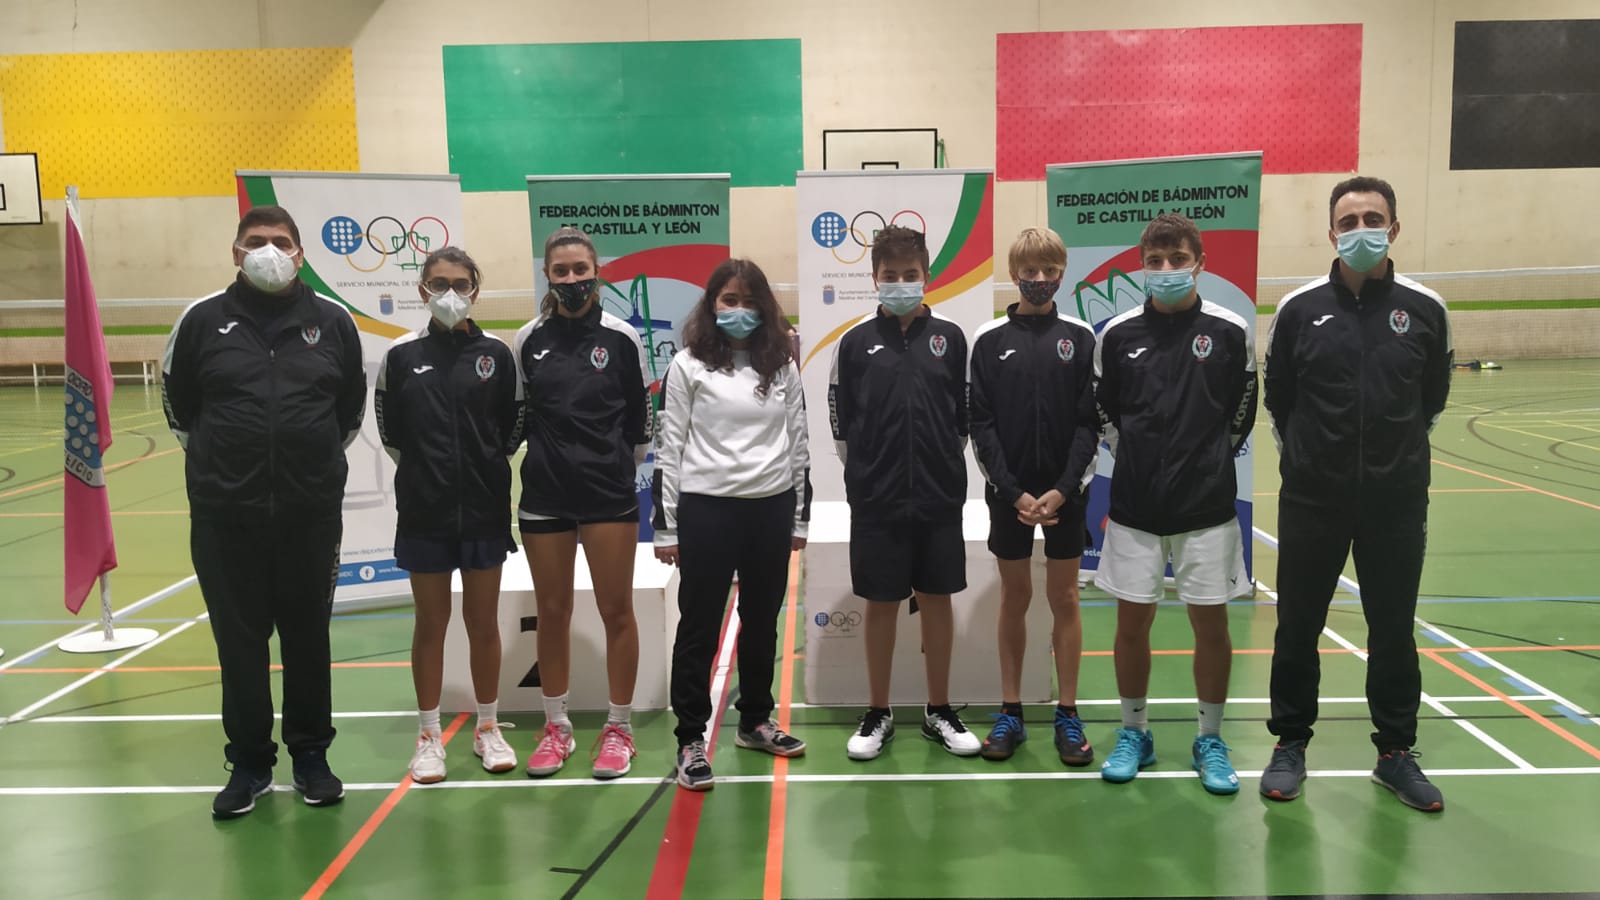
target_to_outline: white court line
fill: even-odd
[[[25,719],[27,715],[67,695],[104,675],[145,652],[156,647],[208,618],[208,613],[203,613],[198,617],[185,622],[147,643],[133,649],[95,671],[88,674],[0,721],[0,727]]]
[[[715,708],[705,727],[703,739],[707,742],[708,760],[713,759],[716,746],[713,742],[714,734],[721,724],[725,713],[724,690],[730,674],[732,658],[736,648],[739,629],[741,621],[738,614],[738,599],[736,590],[729,606],[729,618],[714,670],[709,695]]]
[[[1454,697],[1439,697],[1434,699],[1446,703],[1477,702],[1501,702],[1499,698],[1487,695]],[[790,703],[791,709],[860,709],[858,704],[824,704]],[[1318,700],[1323,704],[1349,704],[1366,705],[1369,700],[1365,697],[1323,697]],[[1239,698],[1229,697],[1227,705],[1270,705],[1270,697],[1253,697]],[[1147,702],[1152,705],[1174,704],[1183,705],[1195,705],[1199,700],[1192,698],[1149,698]],[[1077,706],[1120,706],[1120,699],[1107,699],[1081,699],[1077,701]],[[1509,696],[1513,700],[1533,702],[1554,699],[1546,694]],[[1042,701],[1037,704],[1024,705],[1054,706],[1054,701]],[[975,703],[969,705],[984,706],[996,706],[992,703]],[[904,706],[916,704],[897,704]]]
[[[872,773],[804,774],[788,773],[786,781],[815,784],[1046,781],[1102,780],[1097,771],[1021,772],[976,771],[943,773]],[[413,784],[412,791],[504,789],[597,788],[659,786],[665,778],[636,776],[605,780],[586,778],[529,779],[521,778],[443,782],[427,785]],[[215,785],[112,785],[61,787],[0,787],[0,796],[68,796],[212,794],[218,789]],[[1595,776],[1600,774],[1599,766],[1524,769],[1500,768],[1430,769],[1428,777],[1569,776]],[[1141,771],[1137,780],[1196,780],[1196,773],[1187,770]],[[1311,770],[1307,775],[1320,779],[1336,778],[1369,779],[1372,771],[1365,769],[1345,770]],[[717,785],[744,784],[768,785],[774,781],[773,775],[747,775],[743,776],[717,776]],[[386,792],[394,790],[393,782],[345,783],[345,792]],[[1240,773],[1240,780],[1258,779],[1258,773]],[[274,791],[289,792],[293,788],[287,785],[276,785]]]
[[[114,621],[146,608],[177,593],[197,583],[197,578],[193,574],[136,602],[120,611],[114,611],[112,617]],[[62,640],[82,634],[102,626],[98,620],[80,626],[61,638],[54,639],[38,646],[4,663],[0,663],[0,672],[22,663],[31,661],[39,655],[53,648]]]

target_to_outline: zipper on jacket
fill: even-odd
[[[1363,484],[1365,465],[1364,442],[1366,423],[1364,407],[1367,360],[1366,323],[1365,309],[1361,301],[1361,296],[1357,292],[1355,299],[1359,353],[1358,358],[1358,369],[1355,384],[1358,412],[1357,429],[1356,480],[1358,488]]]
[[[278,412],[275,358],[275,347],[268,343],[268,394],[269,408],[268,421],[269,481],[268,486],[269,518],[275,517],[277,480],[276,473],[276,442],[275,435]]]
[[[464,514],[462,500],[465,489],[462,477],[461,457],[462,453],[455,388],[455,376],[461,356],[458,350],[453,356],[446,370],[449,376],[445,379],[447,400],[450,410],[452,439],[454,447],[453,457],[455,472],[456,518],[456,533],[458,540],[463,538]]]

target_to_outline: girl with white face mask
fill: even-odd
[[[518,757],[502,736],[496,717],[501,653],[497,610],[502,563],[517,548],[510,533],[511,455],[521,440],[523,417],[521,384],[509,346],[479,328],[469,316],[482,282],[476,262],[455,246],[433,251],[423,266],[419,291],[432,317],[426,326],[393,342],[380,367],[374,406],[383,444],[398,465],[395,480],[397,502],[396,565],[409,572],[416,610],[411,662],[421,725],[410,766],[411,777],[419,783],[436,783],[447,776],[440,720],[444,642],[452,607],[451,575],[460,569],[463,587],[463,614],[469,641],[470,669],[479,712],[472,749],[486,770],[497,774],[515,769]]]

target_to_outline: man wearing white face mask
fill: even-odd
[[[1372,777],[1407,805],[1426,812],[1443,810],[1442,793],[1422,774],[1414,751],[1421,686],[1413,622],[1425,549],[1430,461],[1429,431],[1442,413],[1448,395],[1453,352],[1447,311],[1440,295],[1397,273],[1387,251],[1400,231],[1393,188],[1381,179],[1358,177],[1341,182],[1331,191],[1329,239],[1339,254],[1328,274],[1281,299],[1272,323],[1265,367],[1265,399],[1280,452],[1278,615],[1271,679],[1272,716],[1267,728],[1280,739],[1259,788],[1270,799],[1293,800],[1306,774],[1305,753],[1316,720],[1320,669],[1318,643],[1346,558],[1354,556],[1368,632],[1367,694],[1378,758]]]
[[[293,783],[308,805],[323,806],[342,800],[344,788],[325,760],[333,737],[328,629],[342,531],[341,508],[347,472],[344,451],[360,430],[367,390],[358,331],[348,310],[314,292],[297,277],[302,257],[298,228],[286,210],[270,205],[247,211],[238,225],[232,256],[242,272],[231,286],[186,308],[171,331],[163,362],[163,401],[169,425],[186,453],[186,481],[192,521],[190,542],[193,564],[209,615],[221,667],[223,720],[231,778],[212,803],[215,818],[233,818],[252,811],[256,798],[271,789],[277,746],[272,740],[273,712],[269,667],[269,637],[277,630],[283,665],[283,740],[293,760]]]

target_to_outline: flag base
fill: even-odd
[[[103,632],[97,631],[69,637],[59,642],[56,648],[69,653],[98,653],[113,652],[141,646],[155,639],[159,634],[155,629],[139,628],[118,628],[109,640]]]

